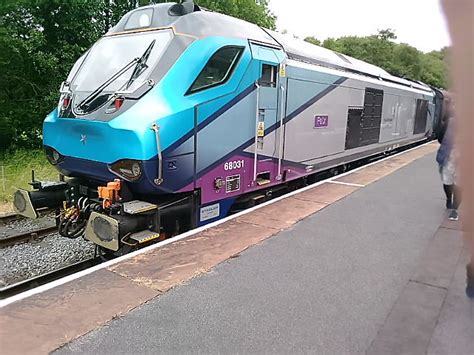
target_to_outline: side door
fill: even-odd
[[[399,104],[397,120],[398,124],[396,134],[397,139],[405,138],[412,134],[414,127],[414,122],[416,107],[416,101],[413,97],[401,96],[399,98]]]
[[[281,49],[271,47],[267,47],[257,44],[251,43],[252,57],[257,63],[256,102],[255,113],[255,141],[249,151],[253,156],[252,176],[250,178],[252,188],[262,186],[277,181],[281,179],[281,169],[283,154],[284,119],[286,91],[286,77],[284,60],[285,56]]]
[[[386,93],[384,97],[381,127],[379,143],[383,143],[398,139],[399,134],[397,128],[399,124],[398,120],[399,100],[399,96],[394,94]]]

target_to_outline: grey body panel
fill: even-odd
[[[364,73],[377,78],[398,83],[402,85],[414,87],[426,91],[431,91],[430,87],[422,83],[411,81],[394,76],[390,74],[381,68],[376,66],[337,52],[296,39],[291,36],[282,34],[272,31],[268,31],[283,47],[288,54],[292,57],[297,57],[303,60],[309,59],[313,62],[317,62],[324,66],[336,68],[342,71]]]
[[[304,162],[308,160],[341,152],[344,150],[346,125],[347,106],[335,103],[349,102],[351,95],[351,89],[342,87],[335,89],[330,93],[319,100],[286,124],[285,129],[285,159],[300,162]],[[303,92],[312,90],[316,93],[325,89],[329,85],[320,83],[303,82],[289,78],[288,93],[288,102],[287,107],[292,107],[291,100],[299,100],[295,97],[303,94]],[[314,128],[314,123],[315,115],[327,115],[329,119],[327,128]]]
[[[153,8],[154,12],[153,19],[150,28],[165,27],[173,27],[176,33],[187,34],[195,37],[196,39],[211,36],[222,36],[251,39],[257,41],[274,45],[279,46],[277,42],[265,31],[256,25],[236,18],[202,9],[198,11],[182,16],[169,16],[168,9],[175,3],[166,3],[160,4],[152,5],[133,10],[128,13],[120,20],[118,24],[109,31],[108,35],[121,32],[125,30],[125,25],[133,12],[142,10],[148,8]]]
[[[370,150],[386,142],[401,143],[403,139],[412,140],[413,136],[414,118],[417,98],[429,99],[429,97],[420,93],[410,92],[399,88],[389,87],[381,83],[368,82],[361,79],[349,78],[285,125],[285,160],[308,164],[320,163],[323,157],[329,159],[346,157],[364,150]],[[364,101],[364,92],[366,87],[381,89],[390,99],[383,102],[382,120],[383,124],[388,114],[392,120],[390,125],[382,125],[381,130],[381,136],[379,143],[345,151],[344,146],[346,137],[347,117],[347,110],[351,107],[363,107]],[[289,82],[288,99],[287,107],[293,107],[291,100],[299,100],[292,98],[298,95],[305,95],[304,91],[313,90],[317,92],[322,87],[320,82],[306,82],[302,85],[292,78],[288,78]],[[328,115],[330,124],[324,128],[314,128],[314,115]],[[418,135],[421,140],[424,134]]]
[[[176,33],[192,36],[196,39],[212,36],[243,38],[284,49],[288,53],[295,54],[302,58],[307,58],[317,61],[323,65],[338,68],[342,71],[346,71],[362,73],[385,80],[431,92],[430,87],[422,83],[411,81],[393,76],[381,68],[362,61],[301,40],[266,29],[245,21],[225,15],[203,9],[181,16],[169,16],[168,9],[175,3],[166,3],[143,7],[131,11],[124,16],[115,27],[109,31],[108,36],[124,31],[124,27],[129,17],[133,12],[148,8],[154,8],[154,16],[150,27],[172,27]]]
[[[373,154],[417,141],[425,138],[425,132],[429,131],[429,120],[424,133],[416,135],[413,134],[416,100],[423,99],[430,101],[432,97],[431,93],[381,81],[330,70],[316,66],[288,61],[287,66],[286,122],[284,128],[284,160],[302,164],[314,166],[312,170],[318,170],[363,157],[369,153]],[[384,91],[384,100],[382,108],[382,119],[378,143],[346,150],[345,147],[348,108],[364,108],[364,94],[367,87]],[[328,116],[328,127],[314,128],[315,115],[323,115]],[[278,142],[279,128],[277,128],[274,135],[265,136],[265,146],[273,144],[274,140]],[[305,107],[305,102],[322,92],[327,92],[312,104]],[[271,155],[269,150],[265,152],[268,156],[277,157],[278,149]],[[334,84],[337,78],[344,79],[344,75],[348,75],[342,83]],[[296,111],[301,110],[301,106],[305,108],[294,117],[291,115]],[[255,149],[253,144],[246,150],[251,153]]]

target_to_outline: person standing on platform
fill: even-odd
[[[447,108],[445,117],[443,119],[443,133],[440,137],[440,143],[441,143],[436,156],[436,160],[439,166],[439,170],[443,186],[444,191],[446,195],[446,208],[450,210],[449,219],[452,220],[459,220],[458,210],[460,202],[460,195],[459,188],[456,184],[457,177],[456,170],[457,159],[456,142],[453,111],[452,108],[452,102],[450,102]]]

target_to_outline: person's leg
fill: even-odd
[[[467,296],[471,298],[474,298],[474,261],[471,262],[471,263],[466,266],[467,273],[467,277],[466,292]]]
[[[453,207],[453,194],[454,188],[453,190],[453,185],[449,185],[443,184],[443,188],[446,195],[446,208],[448,209],[452,209]]]
[[[452,186],[453,202],[452,206],[452,210],[450,213],[448,218],[451,220],[457,221],[459,219],[458,210],[461,200],[460,190],[459,187],[453,184]]]
[[[457,210],[459,208],[461,201],[461,193],[460,189],[458,185],[453,185],[452,187],[453,201],[452,199],[453,203],[452,208]]]

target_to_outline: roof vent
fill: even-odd
[[[199,6],[195,5],[193,1],[190,0],[186,0],[186,1],[179,3],[173,5],[169,8],[168,13],[170,16],[182,16],[196,11],[200,11],[200,10]]]

